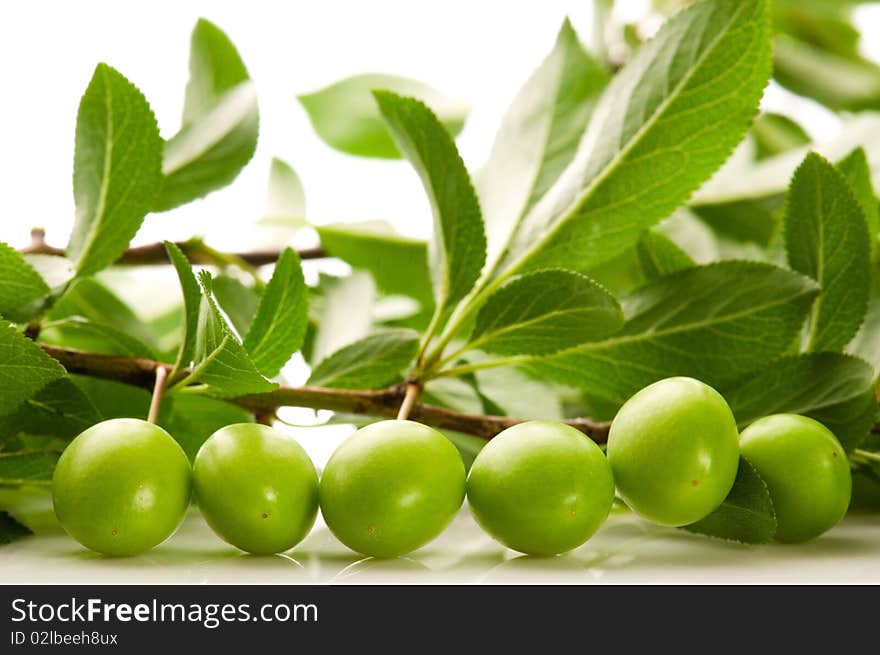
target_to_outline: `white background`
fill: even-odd
[[[71,184],[75,119],[78,103],[97,62],[108,62],[141,88],[155,111],[164,138],[178,130],[186,80],[190,30],[201,15],[224,28],[239,49],[257,86],[261,112],[261,134],[256,157],[231,187],[171,213],[149,216],[135,242],[202,235],[218,247],[239,248],[257,244],[266,235],[252,227],[263,211],[269,160],[276,155],[291,163],[303,179],[311,222],[376,219],[390,220],[403,233],[426,237],[430,227],[427,204],[417,179],[405,163],[361,159],[334,152],[316,137],[296,97],[358,72],[396,73],[418,79],[470,104],[473,110],[458,145],[472,170],[485,160],[500,117],[516,90],[549,51],[563,18],[568,15],[587,44],[592,32],[592,4],[586,0],[507,1],[447,0],[440,2],[329,0],[318,2],[160,1],[148,2],[88,1],[34,1],[0,3],[0,46],[2,81],[0,160],[0,239],[17,246],[26,245],[31,226],[46,227],[50,244],[64,246],[72,224],[73,202]],[[833,136],[836,122],[812,103],[798,102],[776,88],[769,91],[765,106],[795,112],[817,138]],[[869,36],[880,31],[880,7],[865,7],[858,11],[859,22],[868,33],[864,47],[880,54],[880,39]],[[618,2],[619,19],[631,20],[644,14],[648,0]]]

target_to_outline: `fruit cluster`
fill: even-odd
[[[56,515],[67,532],[86,547],[111,555],[128,555],[148,550],[166,539],[179,527],[193,494],[207,523],[224,540],[248,553],[267,554],[290,550],[309,533],[320,507],[330,531],[352,550],[375,557],[392,557],[408,553],[435,538],[455,516],[467,495],[475,519],[490,534],[508,547],[528,554],[551,555],[571,550],[591,537],[609,514],[616,493],[639,515],[662,525],[681,526],[699,521],[720,506],[732,488],[743,455],[765,480],[777,514],[779,541],[809,540],[834,526],[846,512],[852,488],[848,458],[834,435],[821,424],[803,416],[783,414],[762,418],[739,434],[731,409],[716,390],[692,378],[665,379],[642,390],[625,403],[611,424],[606,455],[598,445],[568,425],[534,420],[505,429],[481,450],[468,474],[455,447],[438,430],[410,421],[382,421],[360,429],[334,452],[320,478],[307,454],[292,437],[260,424],[237,424],[220,429],[203,444],[192,467],[180,446],[159,426],[133,419],[116,419],[95,425],[78,436],[60,457],[52,483]]]

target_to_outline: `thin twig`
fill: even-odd
[[[270,392],[227,399],[258,416],[274,411],[279,407],[294,406],[328,410],[336,412],[387,418],[396,417],[406,396],[405,386],[400,385],[379,390],[347,390],[316,387],[280,387]],[[102,354],[41,344],[45,352],[57,360],[71,373],[117,381],[151,390],[155,383],[156,366],[169,366],[152,360]],[[408,418],[439,428],[451,430],[489,439],[505,429],[521,422],[519,418],[464,413],[442,407],[413,402]],[[585,418],[575,418],[564,421],[602,444],[607,438],[609,424]]]
[[[418,382],[412,381],[408,381],[405,386],[405,390],[404,397],[397,414],[396,418],[399,420],[404,420],[408,419],[415,403],[421,394],[421,386]]]
[[[169,370],[167,366],[158,363],[155,369],[155,379],[147,421],[154,424],[157,423],[166,381],[168,377]]]
[[[160,265],[169,263],[164,244],[160,242],[129,248],[114,264],[127,266],[142,265]],[[255,250],[228,254],[232,257],[237,258],[253,266],[259,266],[274,263],[281,254],[281,250],[271,249]],[[205,265],[215,263],[209,255],[193,246],[194,241],[182,241],[176,243],[193,263]],[[39,254],[65,256],[65,249],[51,247],[42,239],[32,239],[31,245],[20,251],[25,254]],[[320,247],[298,249],[299,258],[304,260],[326,258],[328,254]]]

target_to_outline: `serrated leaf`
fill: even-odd
[[[96,324],[106,325],[121,333],[125,333],[151,347],[156,344],[156,335],[147,322],[135,313],[131,307],[105,285],[94,278],[83,278],[76,281],[55,304],[48,315],[49,321],[57,321],[74,317],[80,317]]]
[[[16,411],[22,403],[31,398],[48,384],[66,375],[65,369],[54,359],[45,353],[41,348],[9,324],[0,325],[0,417]]]
[[[880,264],[874,263],[871,268],[871,289],[865,318],[857,334],[847,346],[845,352],[863,359],[872,367],[875,384],[880,380]]]
[[[143,359],[156,359],[156,354],[150,347],[127,333],[105,324],[95,323],[85,319],[75,317],[53,323],[51,327],[47,327],[40,333],[40,341],[49,344],[63,347],[112,355],[118,355]]]
[[[167,240],[164,245],[169,258],[176,270],[181,286],[184,302],[184,332],[171,378],[183,369],[188,368],[191,364],[193,359],[198,328],[202,293],[189,261],[177,245]]]
[[[642,235],[636,247],[637,255],[645,280],[650,281],[683,270],[693,267],[697,264],[686,252],[667,236],[654,230],[649,230]]]
[[[565,20],[552,51],[519,91],[503,119],[488,161],[479,179],[480,200],[484,211],[491,261],[509,238],[510,230],[545,194],[572,160],[596,103],[609,78],[607,70],[584,50],[570,22]]]
[[[462,130],[469,108],[464,104],[447,97],[431,87],[415,80],[397,76],[373,74],[364,74],[350,77],[312,93],[299,96],[299,100],[308,113],[313,127],[322,140],[330,146],[340,151],[357,156],[385,158],[400,158],[400,152],[389,135],[371,94],[374,89],[386,89],[401,95],[418,98],[432,109],[449,132],[455,136]]]
[[[165,211],[199,198],[232,182],[252,157],[256,149],[259,127],[259,114],[255,89],[244,64],[228,36],[215,25],[204,19],[199,19],[192,33],[190,55],[190,77],[187,85],[182,126],[179,132],[166,142],[163,162],[161,191],[152,208],[156,211]]]
[[[402,380],[402,372],[412,361],[415,356],[418,343],[418,333],[412,330],[396,329],[377,333],[355,342],[343,348],[324,359],[314,368],[308,381],[309,385],[333,388],[364,389],[379,388]]]
[[[373,327],[373,307],[376,301],[376,290],[372,278],[367,273],[356,272],[351,275],[341,278],[326,276],[322,277],[319,289],[322,293],[320,297],[313,296],[311,308],[315,315],[313,319],[316,325],[311,355],[309,361],[313,364],[321,361],[334,352],[367,336]]]
[[[561,269],[547,269],[512,278],[489,297],[478,313],[469,344],[471,348],[504,355],[543,355],[607,337],[623,326],[623,316],[619,303],[601,286],[586,276]]]
[[[278,259],[271,279],[264,291],[255,317],[242,344],[258,370],[268,378],[278,374],[282,367],[303,344],[308,318],[308,294],[299,257],[294,249],[286,248]]]
[[[691,199],[690,204],[698,209],[705,205],[719,205],[732,202],[759,201],[783,196],[796,170],[811,149],[831,161],[840,161],[860,145],[864,147],[872,173],[872,180],[875,186],[880,186],[880,140],[876,137],[880,129],[880,113],[867,112],[846,118],[842,122],[840,133],[825,141],[786,152],[755,163],[746,164],[732,159],[713,176]]]
[[[19,406],[17,411],[0,419],[0,441],[6,436],[13,436],[20,433],[65,439],[71,439],[89,427],[99,422],[104,418],[86,394],[67,376],[51,382]]]
[[[273,158],[271,162],[268,188],[266,213],[259,223],[267,225],[276,225],[298,227],[306,225],[306,203],[304,190],[299,177],[290,165],[278,158]]]
[[[693,524],[683,527],[684,530],[726,540],[749,544],[760,544],[769,543],[774,539],[777,527],[776,515],[767,486],[755,469],[745,458],[741,458],[737,475],[733,487],[725,500],[718,508],[703,519]]]
[[[436,304],[441,307],[450,306],[469,292],[481,272],[486,256],[486,238],[478,201],[468,173],[450,135],[428,107],[416,99],[403,97],[387,91],[377,91],[373,94],[397,146],[419,174],[431,203],[434,220],[434,236],[429,247],[429,259]]]
[[[4,511],[0,511],[0,545],[5,545],[24,537],[31,535],[32,531],[29,528],[18,521],[8,513]]]
[[[230,329],[220,311],[212,295],[212,280],[209,272],[202,270],[199,277],[202,293],[193,353],[193,367],[191,373],[181,384],[191,384],[197,382],[206,385],[210,394],[221,397],[228,397],[267,392],[272,390],[278,386],[266,379],[258,370],[242,345]]]
[[[870,249],[865,218],[843,175],[819,155],[811,153],[795,173],[786,201],[785,236],[787,257],[791,268],[815,279],[823,287],[813,307],[804,348],[813,351],[837,351],[842,349],[857,332],[866,312],[870,285]]]
[[[734,379],[720,385],[719,389],[727,399],[740,425],[744,426],[761,417],[777,413],[805,414],[825,424],[838,438],[845,449],[852,450],[869,433],[877,412],[877,405],[872,386],[872,369],[867,363],[855,357],[834,353],[811,353],[777,359],[739,379]]]
[[[21,253],[4,243],[0,243],[0,314],[15,321],[18,316],[17,310],[42,298],[50,292],[50,288],[40,275],[25,259]]]
[[[834,110],[854,110],[875,109],[880,107],[880,66],[860,57],[844,57],[787,34],[778,34],[774,41],[774,78],[781,84],[797,94],[810,97]]]
[[[405,295],[416,299],[425,304],[433,305],[432,289],[428,264],[428,251],[426,242],[405,237],[395,232],[388,223],[381,221],[365,221],[354,223],[340,223],[316,226],[323,248],[332,256],[341,259],[353,267],[368,271],[373,277],[378,288],[384,293]]]
[[[837,164],[837,168],[845,177],[853,194],[861,207],[868,229],[870,246],[872,254],[876,254],[880,232],[880,206],[875,194],[871,178],[871,171],[864,148],[858,146]]]
[[[220,274],[213,279],[214,295],[223,311],[227,316],[238,334],[242,335],[247,333],[256,314],[260,301],[260,294],[254,287],[246,285],[238,279],[230,276]]]
[[[45,449],[27,449],[13,452],[0,452],[0,485],[18,485],[28,483],[50,482],[57,461],[61,453],[59,450]]]
[[[163,407],[158,423],[169,432],[182,447],[190,459],[194,460],[196,454],[203,443],[217,430],[231,424],[250,422],[254,419],[250,413],[235,405],[209,397],[175,394],[163,401]]]
[[[163,148],[156,120],[148,103],[140,91],[118,72],[105,64],[99,64],[80,103],[77,118],[74,170],[74,194],[76,206],[76,218],[66,254],[75,262],[77,274],[83,276],[99,271],[115,261],[124,251],[150,209],[160,185]]]
[[[775,113],[762,113],[755,121],[752,126],[751,131],[755,141],[757,159],[763,159],[802,146],[809,144],[811,140],[809,136],[800,125],[790,118],[784,115]]]
[[[770,48],[766,0],[719,0],[699,2],[668,21],[654,38],[644,44],[620,73],[610,82],[597,106],[574,159],[547,195],[518,224],[509,243],[494,270],[496,277],[544,267],[560,267],[585,272],[632,246],[643,230],[669,215],[727,158],[751,122],[770,72]]]
[[[816,283],[804,276],[764,263],[727,261],[680,271],[648,284],[621,301],[626,320],[622,330],[607,340],[591,343],[528,363],[527,368],[535,374],[581,390],[618,406],[636,392],[654,381],[676,375],[687,375],[714,384],[761,367],[786,351],[799,332],[817,291]]]

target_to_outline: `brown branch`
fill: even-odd
[[[141,265],[158,265],[170,263],[163,243],[158,242],[146,245],[133,247],[125,251],[115,264],[128,266]],[[228,253],[230,257],[237,258],[253,266],[259,266],[274,263],[282,251],[274,249],[257,250],[233,253]],[[41,229],[37,228],[31,231],[32,241],[31,245],[21,250],[22,254],[39,254],[65,256],[65,250],[47,245],[45,241],[45,232]],[[205,265],[216,263],[209,254],[200,249],[197,240],[179,241],[175,243],[193,263]],[[320,247],[298,249],[300,260],[327,258],[326,252]]]
[[[404,384],[376,391],[331,389],[318,387],[281,387],[271,392],[227,399],[259,416],[265,416],[284,406],[293,406],[330,410],[336,412],[387,418],[395,418],[406,395]],[[154,388],[156,368],[168,365],[156,361],[95,353],[44,344],[40,344],[45,352],[60,362],[69,372],[121,382],[150,390]],[[410,418],[438,428],[452,430],[488,439],[505,429],[523,421],[517,418],[464,413],[433,405],[414,403],[409,414]],[[565,421],[599,443],[604,443],[607,438],[609,424],[585,418],[578,418]]]

